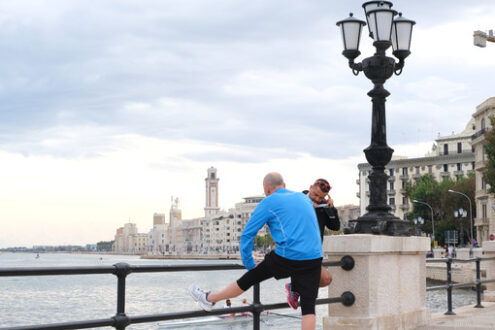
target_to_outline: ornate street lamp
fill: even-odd
[[[355,220],[349,221],[349,226],[344,232],[349,233],[367,233],[409,236],[409,223],[396,217],[389,212],[392,208],[387,204],[386,185],[388,176],[384,171],[385,165],[391,160],[393,149],[387,145],[386,136],[385,101],[390,94],[383,86],[386,80],[394,74],[399,75],[404,67],[404,60],[410,53],[410,44],[413,26],[416,22],[403,18],[401,14],[394,20],[397,12],[391,9],[393,4],[388,1],[368,1],[363,4],[369,29],[370,36],[374,41],[376,52],[373,56],[366,58],[360,63],[355,63],[354,59],[360,55],[359,45],[362,28],[366,23],[353,17],[352,12],[348,18],[336,23],[341,29],[344,45],[344,50],[342,54],[349,60],[349,65],[355,75],[363,71],[366,77],[373,82],[374,87],[368,94],[372,99],[372,120],[371,143],[364,151],[367,159],[373,170],[369,176],[370,184],[370,203],[366,210],[369,212]],[[400,61],[396,62],[392,57],[386,56],[386,50],[393,45],[393,54]]]
[[[474,238],[473,233],[473,229],[472,210],[472,203],[470,197],[465,194],[461,192],[455,191],[451,189],[449,189],[448,192],[453,193],[455,193],[463,196],[468,200],[470,208],[470,241],[472,246],[472,244]]]
[[[458,219],[460,223],[460,236],[459,234],[460,239],[459,246],[464,246],[464,236],[463,223],[467,215],[467,211],[461,208],[457,211],[458,210],[454,211],[454,217],[458,218]]]
[[[419,227],[420,228],[416,228],[416,236],[420,236],[421,234],[421,227],[424,223],[424,219],[422,217],[418,217],[414,219],[413,218],[413,222],[415,226]]]
[[[425,205],[429,207],[431,212],[432,230],[432,235],[433,243],[435,246],[435,228],[434,223],[433,210],[431,206],[428,203],[416,200],[413,200],[413,203],[417,203]]]

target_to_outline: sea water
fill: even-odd
[[[117,298],[117,277],[110,274],[97,275],[30,276],[14,277],[0,277],[0,327],[31,325],[108,318],[115,315]],[[203,289],[219,289],[243,275],[243,270],[218,271],[151,273],[128,274],[126,281],[126,315],[134,316],[199,310],[199,306],[189,296],[187,288],[192,283],[196,283]],[[40,253],[38,259],[35,253],[5,253],[0,253],[0,267],[58,267],[112,265],[119,262],[124,262],[134,265],[155,265],[224,264],[240,263],[239,260],[159,260],[140,259],[136,256],[55,253]],[[269,316],[261,322],[261,329],[300,329],[300,321],[294,318],[301,315],[288,308],[274,311],[288,316]],[[270,279],[261,284],[261,303],[277,303],[284,302],[286,297],[284,285],[287,281]],[[445,290],[427,292],[426,305],[434,312],[443,312],[447,310],[447,298]],[[453,308],[475,303],[476,297],[475,292],[470,290],[454,290]],[[188,327],[187,329],[252,329],[252,320],[245,322],[206,326],[202,325]],[[328,305],[320,305],[316,307],[317,317],[317,330],[322,328],[322,316],[328,313]],[[159,329],[158,322],[142,324],[131,325],[126,329]],[[242,298],[252,301],[252,289],[232,301],[233,306],[240,306]],[[319,290],[319,298],[328,298],[328,290],[324,288]]]

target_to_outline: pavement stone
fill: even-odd
[[[414,330],[445,330],[449,329],[464,330],[483,330],[490,329],[495,330],[495,302],[482,302],[483,308],[474,308],[474,305],[461,307],[454,310],[455,315],[444,315],[443,313],[433,314],[428,325],[420,327],[414,328]]]

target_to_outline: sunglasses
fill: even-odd
[[[323,193],[328,193],[332,188],[327,182],[320,180],[318,180],[314,183],[317,184]]]

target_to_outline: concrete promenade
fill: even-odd
[[[414,330],[445,330],[449,329],[464,330],[478,330],[495,329],[495,302],[482,302],[483,308],[474,308],[474,305],[466,306],[454,309],[455,315],[445,315],[442,313],[432,314],[431,319],[427,326],[416,327]]]

